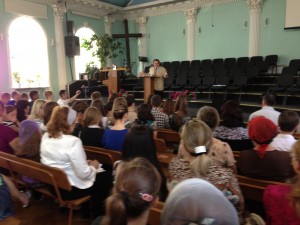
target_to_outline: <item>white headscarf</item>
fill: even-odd
[[[162,225],[233,225],[238,225],[239,223],[238,215],[236,209],[232,205],[225,197],[223,193],[207,181],[197,178],[191,178],[183,181],[176,186],[169,195],[165,204],[162,216]]]

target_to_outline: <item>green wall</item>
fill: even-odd
[[[285,5],[286,1],[280,0],[264,0],[263,7],[261,13],[261,18],[260,41],[260,54],[262,55],[279,54],[279,63],[283,65],[287,65],[291,59],[300,59],[300,29],[288,30],[284,30],[285,22]],[[268,19],[268,23],[266,27],[264,26],[266,17]]]

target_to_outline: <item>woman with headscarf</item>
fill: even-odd
[[[161,225],[183,225],[190,224],[199,225],[203,224],[212,225],[238,225],[239,221],[237,213],[231,203],[224,197],[223,193],[211,184],[201,179],[195,178],[191,179],[187,179],[176,186],[169,195],[163,209]]]
[[[290,156],[288,152],[278,151],[270,144],[277,133],[277,126],[270,120],[262,116],[260,116],[253,119],[249,122],[248,129],[249,135],[254,145],[254,149],[250,150],[242,151],[238,160],[238,169],[241,175],[243,175],[254,178],[283,182],[291,175],[292,175],[291,160]]]

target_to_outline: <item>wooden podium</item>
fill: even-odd
[[[116,70],[110,69],[104,69],[100,70],[100,73],[107,72],[108,74],[108,79],[103,81],[102,83],[108,86],[108,89],[109,93],[117,93],[119,91],[120,85],[120,75],[117,73],[121,71],[125,71],[128,69],[126,68],[120,67],[122,68],[117,68]]]
[[[154,77],[150,76],[145,76],[144,79],[144,103],[148,103],[147,102],[149,95],[153,95],[154,93]]]

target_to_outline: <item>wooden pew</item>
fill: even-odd
[[[169,142],[179,144],[181,139],[180,135],[179,133],[172,130],[160,129],[158,129],[157,132],[157,138],[162,139],[166,142]]]
[[[160,225],[161,223],[161,217],[164,205],[164,203],[163,202],[159,202],[154,205],[156,206],[153,206],[150,210],[150,211],[147,224],[152,225]]]
[[[232,151],[233,153],[233,155],[236,161],[238,161],[240,157],[240,151]]]
[[[4,219],[5,220],[0,221],[0,225],[20,225],[21,223],[21,221],[14,217],[8,217]]]
[[[32,161],[27,159],[19,158],[13,155],[8,154],[0,151],[0,165],[7,166],[11,173],[11,177],[15,177],[15,173],[20,175],[24,175],[31,178],[46,184],[48,184],[53,187],[55,193],[50,192],[48,188],[45,187],[37,188],[35,190],[52,197],[56,199],[61,205],[65,205],[69,208],[69,212],[68,225],[72,224],[73,209],[78,206],[90,199],[90,196],[87,196],[73,200],[63,200],[60,194],[59,189],[63,189],[69,191],[72,189],[72,188],[64,171],[58,168],[50,167],[37,162]]]
[[[264,191],[268,185],[272,185],[283,184],[283,183],[273,181],[261,180],[247,177],[239,175],[237,175],[237,178],[244,197],[246,199],[261,202],[263,201],[263,195]]]
[[[160,153],[168,153],[169,151],[164,140],[163,139],[155,138],[154,139],[155,144],[156,148],[156,151]]]
[[[87,148],[87,150],[85,147],[86,156],[87,154],[87,159],[92,160],[96,160],[102,164],[111,165],[112,167],[114,163],[114,159],[111,154]]]
[[[113,162],[117,161],[122,159],[122,153],[117,151],[107,149],[91,146],[84,146],[84,149],[87,150],[92,150],[104,153],[111,155],[111,156],[113,160]]]

